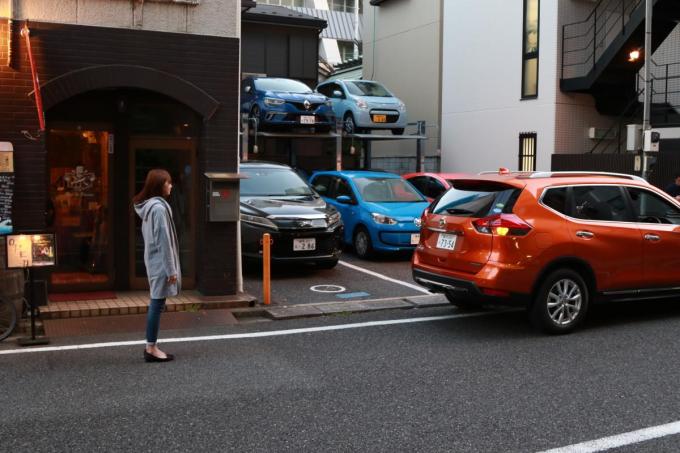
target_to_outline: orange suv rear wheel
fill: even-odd
[[[549,274],[537,291],[530,309],[530,316],[532,323],[536,327],[550,333],[559,334],[571,332],[582,322],[586,315],[589,306],[590,292],[588,286],[582,276],[577,272],[568,268],[561,268]]]

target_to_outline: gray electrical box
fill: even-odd
[[[209,222],[235,222],[239,220],[240,180],[248,177],[238,173],[205,173],[207,180],[207,217]]]

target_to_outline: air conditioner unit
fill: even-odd
[[[617,135],[616,130],[609,130],[602,128],[592,127],[588,127],[588,138],[595,140],[611,140],[615,139]]]
[[[642,124],[627,124],[626,127],[627,136],[626,147],[627,151],[633,152],[638,151],[642,148]]]

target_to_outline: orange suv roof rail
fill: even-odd
[[[483,171],[476,174],[478,175],[531,175],[532,173],[533,172],[514,171],[510,171],[504,168],[502,168],[498,170],[488,171]]]
[[[563,177],[592,176],[605,176],[621,178],[639,181],[646,182],[643,178],[635,175],[625,174],[621,173],[605,172],[576,171],[556,171],[554,172],[534,172],[528,175],[528,178],[540,178]]]

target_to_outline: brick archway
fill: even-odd
[[[161,71],[143,66],[129,65],[102,65],[89,67],[69,72],[54,78],[41,85],[44,110],[48,110],[54,106],[78,94],[99,89],[110,88],[138,88],[161,93],[182,103],[191,108],[202,116],[204,121],[208,121],[219,107],[220,103],[206,92],[195,85],[177,76]]]

